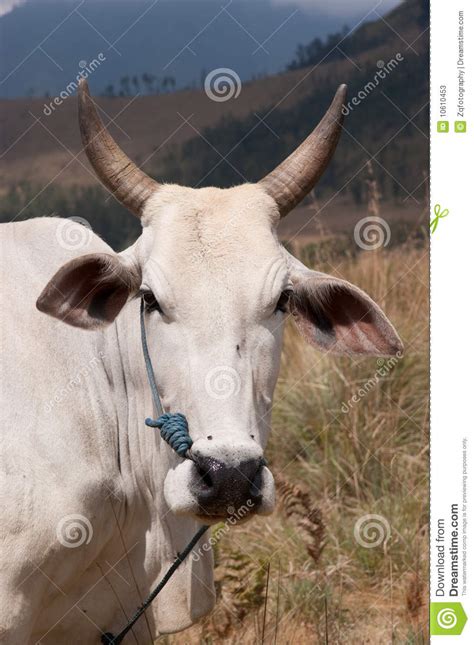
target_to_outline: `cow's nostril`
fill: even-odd
[[[264,464],[263,459],[250,459],[237,464],[228,465],[211,457],[195,454],[194,459],[196,470],[194,490],[199,506],[205,514],[223,516],[228,515],[228,508],[232,507],[237,509],[248,505],[250,500],[253,506],[260,503],[262,495],[261,491],[262,483],[262,468]]]
[[[205,484],[206,487],[211,488],[212,488],[213,484],[213,481],[209,471],[199,465],[197,465],[197,471],[200,477],[201,482]]]

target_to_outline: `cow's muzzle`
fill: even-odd
[[[190,458],[167,474],[164,490],[166,501],[174,513],[192,515],[201,521],[210,524],[233,518],[242,521],[255,514],[268,514],[273,511],[275,500],[274,482],[270,470],[266,467],[264,457],[246,455],[241,459],[232,458],[226,459],[201,452],[193,447]]]
[[[223,517],[235,515],[236,510],[240,509],[241,513],[251,513],[259,507],[262,501],[262,473],[265,463],[263,458],[243,461],[234,466],[229,466],[215,458],[196,454],[193,459],[196,467],[195,480],[191,485],[200,509],[200,516]]]

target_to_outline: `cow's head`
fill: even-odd
[[[278,244],[276,224],[304,198],[324,171],[336,147],[341,130],[345,86],[341,86],[322,121],[297,150],[257,184],[247,184],[227,189],[207,188],[195,189],[172,185],[161,185],[143,173],[118,147],[101,122],[85,82],[80,83],[80,123],[83,142],[90,161],[103,184],[142,221],[143,232],[136,244],[121,254],[87,254],[64,265],[51,280],[38,300],[39,309],[72,325],[95,330],[112,323],[126,302],[142,294],[146,304],[146,328],[164,410],[184,413],[189,421],[193,460],[181,460],[165,479],[165,497],[173,512],[195,515],[207,523],[223,518],[246,505],[250,512],[270,513],[274,503],[273,478],[262,457],[268,439],[273,392],[277,380],[285,319],[292,316],[307,341],[326,353],[387,356],[401,351],[401,342],[390,322],[367,294],[346,281],[307,269]]]

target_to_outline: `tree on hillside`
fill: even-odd
[[[172,76],[165,76],[162,80],[161,84],[162,88],[165,92],[170,88],[170,92],[175,87],[176,83],[175,78]]]
[[[149,95],[153,93],[154,85],[156,78],[155,76],[146,72],[142,74],[142,80]]]
[[[140,84],[139,79],[137,75],[134,75],[132,78],[132,82],[134,86],[135,90],[135,93],[138,94],[140,93]]]
[[[122,89],[121,94],[123,96],[129,96],[131,95],[130,84],[130,78],[127,74],[126,76],[123,76],[120,80],[120,85]]]
[[[115,97],[115,92],[114,85],[112,84],[110,84],[106,86],[104,92],[104,96],[110,97],[111,98]]]

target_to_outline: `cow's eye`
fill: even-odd
[[[142,293],[142,297],[144,301],[146,310],[148,312],[157,311],[162,314],[163,312],[159,304],[154,295],[151,291],[146,291]]]
[[[289,312],[288,311],[288,306],[292,291],[293,290],[289,289],[282,291],[282,292],[279,299],[275,309],[275,313],[279,311],[285,313]]]

